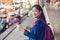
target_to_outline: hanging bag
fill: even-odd
[[[52,30],[51,29],[42,18],[37,19],[43,22],[44,25],[45,23],[45,28],[44,33],[45,31],[43,38],[43,40],[54,40],[54,36]]]

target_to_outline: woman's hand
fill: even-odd
[[[19,25],[17,25],[17,29],[21,31],[24,31],[25,28]]]
[[[21,31],[24,31],[26,29],[23,27],[19,27],[20,32]]]
[[[26,30],[30,30],[31,28],[27,26],[28,27],[21,27],[20,25],[19,29],[20,31],[24,31],[26,28]]]
[[[24,29],[30,30],[30,27],[29,26],[23,27],[24,26],[17,25],[18,30],[22,31],[26,30]]]
[[[28,26],[25,28],[29,30],[32,28]]]

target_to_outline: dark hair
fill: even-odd
[[[40,11],[38,12],[43,11],[40,5],[36,5],[32,6],[32,10],[34,7],[38,10]]]
[[[35,7],[38,11],[39,9],[39,13],[41,10],[41,15],[45,21],[45,18],[42,7],[39,5],[35,5],[31,8],[33,9]]]

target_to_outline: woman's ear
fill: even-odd
[[[41,15],[41,10],[40,13]]]

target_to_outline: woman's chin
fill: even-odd
[[[33,16],[33,18],[38,18],[35,16]]]

